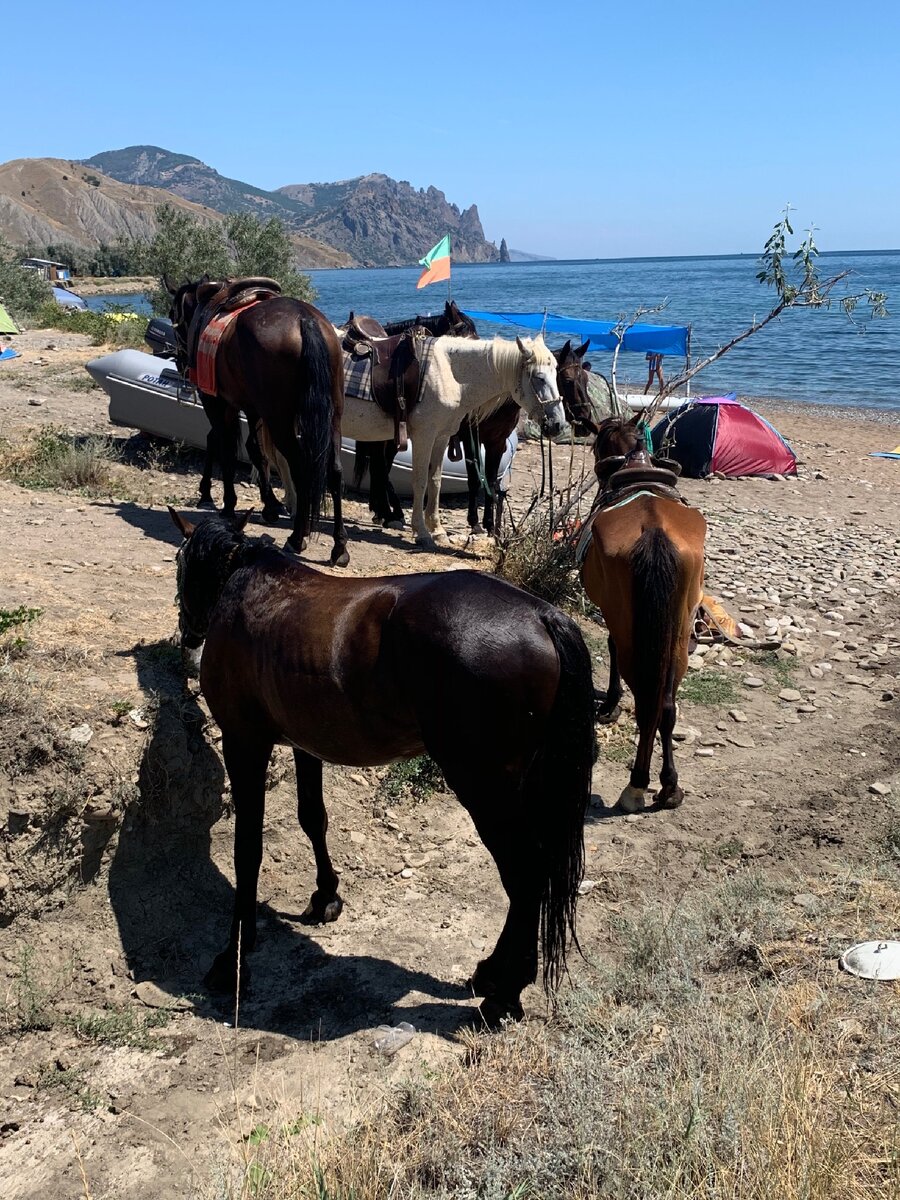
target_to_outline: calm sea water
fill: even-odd
[[[620,260],[476,265],[453,264],[453,295],[462,308],[515,311],[549,311],[582,318],[611,319],[668,299],[666,312],[645,319],[659,323],[691,325],[694,359],[714,350],[772,307],[772,292],[756,283],[757,259],[750,255],[734,257]],[[713,394],[733,390],[745,396],[769,396],[814,403],[900,409],[900,319],[892,315],[860,330],[838,310],[789,312],[697,377],[691,387],[696,394]],[[419,268],[311,271],[321,309],[334,321],[343,322],[351,309],[387,320],[442,310],[447,288],[440,283],[416,292]],[[853,272],[847,284],[854,291],[867,287],[889,293],[888,308],[900,310],[900,252],[824,254],[819,261],[823,278],[846,269]],[[622,355],[619,379],[646,382],[643,356]],[[601,351],[589,355],[596,368],[608,373],[611,356]],[[480,333],[513,336],[518,330],[482,324]],[[682,360],[672,359],[666,363],[669,374]]]

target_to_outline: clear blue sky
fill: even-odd
[[[610,256],[757,251],[785,201],[795,206],[798,224],[816,223],[823,249],[900,247],[900,7],[895,0],[731,3],[727,0],[537,3],[527,0],[383,5],[383,18],[371,21],[379,4],[186,0],[171,6],[103,0],[34,0],[4,7],[0,161],[25,156],[87,157],[101,150],[148,142],[197,156],[223,173],[265,187],[340,179],[378,170],[420,186],[435,185],[461,207],[477,202],[487,236],[521,249],[558,256]]]

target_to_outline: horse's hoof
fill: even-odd
[[[399,519],[390,519],[384,522],[383,527],[387,529],[396,530],[402,530],[406,527],[404,521]]]
[[[472,993],[477,996],[486,997],[494,994],[497,990],[497,982],[492,970],[490,959],[485,959],[478,963],[467,984]]]
[[[264,507],[261,514],[263,522],[268,525],[273,525],[277,524],[280,518],[286,514],[286,511],[282,505],[278,504],[274,506]]]
[[[350,561],[350,557],[346,547],[336,547],[332,550],[331,561],[332,567],[340,568],[344,568],[348,566]]]
[[[620,714],[621,710],[620,705],[616,704],[613,708],[607,708],[604,703],[598,703],[595,709],[595,719],[596,723],[605,725],[614,723]]]
[[[319,893],[314,892],[306,909],[300,919],[303,924],[317,924],[330,923],[336,921],[342,912],[343,904],[341,897],[336,893],[328,902]]]
[[[308,538],[301,539],[299,548],[292,536],[287,538],[283,549],[288,553],[298,555],[307,549],[308,545]]]
[[[675,785],[662,789],[658,797],[658,801],[661,807],[668,809],[673,809],[678,807],[683,803],[684,797],[684,793],[680,786]]]
[[[470,526],[470,532],[473,537],[483,536],[486,532],[485,528],[480,523],[476,523]]]
[[[211,496],[207,496],[201,495],[197,501],[197,507],[205,509],[215,509],[215,505]]]
[[[429,534],[420,534],[415,537],[416,544],[421,550],[432,551],[437,547],[434,538]]]
[[[505,1000],[495,996],[491,996],[482,1001],[479,1011],[481,1019],[488,1029],[494,1031],[499,1030],[506,1021],[521,1021],[524,1017],[524,1010],[518,998]]]
[[[436,531],[433,535],[433,544],[438,548],[449,548],[451,544],[449,536],[445,531],[441,530],[442,531]]]
[[[628,785],[622,792],[619,798],[618,805],[621,810],[627,813],[635,813],[643,810],[645,803],[645,789],[638,788]]]
[[[237,960],[234,952],[228,949],[217,956],[203,981],[208,990],[218,993],[232,995],[236,993],[238,984]],[[242,993],[249,984],[250,972],[246,962],[242,962],[240,972],[240,984]]]

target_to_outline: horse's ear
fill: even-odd
[[[516,342],[520,353],[527,359],[532,357],[532,351],[524,345],[520,337],[516,336]]]
[[[583,371],[587,373],[591,371],[592,365],[590,362],[583,362],[582,367]]]
[[[571,339],[569,339],[557,353],[559,362],[562,363],[566,360],[571,352]]]
[[[174,510],[171,506],[167,506],[168,510],[173,522],[186,540],[195,532],[196,526],[186,518]]]
[[[581,347],[574,352],[577,358],[581,359],[587,351],[589,347],[590,343],[590,339],[586,340]]]
[[[211,277],[208,273],[204,273],[203,277],[198,281],[198,286],[209,283],[211,281]]]
[[[163,273],[162,280],[163,285],[172,298],[178,293],[178,287],[169,280],[167,273]]]
[[[245,512],[234,517],[232,525],[235,532],[242,532],[247,524],[251,515],[255,510],[251,508]]]

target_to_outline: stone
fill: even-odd
[[[366,836],[361,831],[350,831],[350,842],[356,845],[362,845],[367,841]]]
[[[746,676],[743,681],[744,685],[750,688],[759,688],[764,686],[764,680],[755,676]]]
[[[818,897],[810,893],[798,893],[793,896],[793,904],[807,911],[813,912],[819,909],[820,905]]]
[[[730,709],[728,715],[735,723],[746,723],[748,719],[745,713],[739,709]]]
[[[715,752],[712,748],[698,748],[695,752],[695,757],[704,757],[709,758],[713,757]]]
[[[366,786],[367,781],[363,775],[353,772],[348,775],[350,780],[360,786]]]
[[[135,985],[134,992],[135,997],[148,1007],[163,1009],[186,1010],[193,1007],[191,1001],[184,997],[170,995],[151,981],[144,981]]]
[[[735,732],[728,735],[727,740],[730,743],[741,748],[755,748],[756,744],[754,740],[749,734]]]
[[[89,725],[85,723],[75,727],[69,731],[69,738],[78,745],[85,746],[90,742],[93,736],[93,731]]]
[[[414,873],[413,869],[408,867],[404,867],[400,872],[400,877],[404,879],[408,879],[412,877]]]
[[[784,688],[779,693],[779,698],[784,701],[789,702],[796,702],[802,700],[802,694],[797,689],[789,688]]]
[[[892,793],[892,789],[890,785],[877,781],[870,784],[868,788],[869,793],[877,796],[884,797],[888,796]]]

